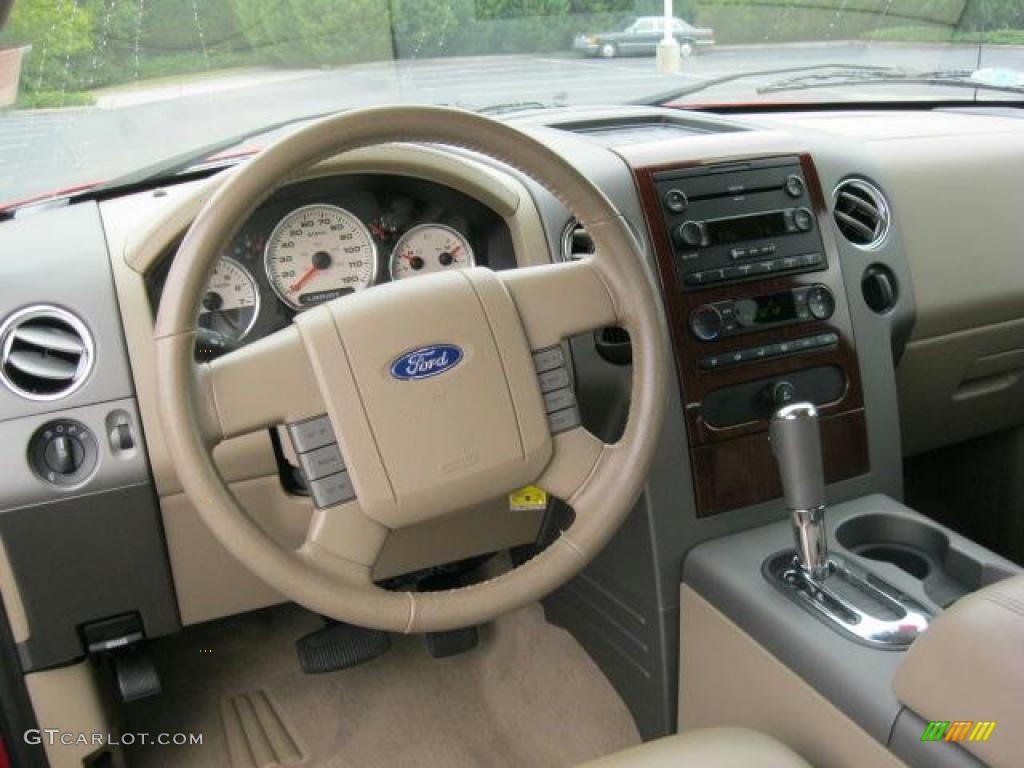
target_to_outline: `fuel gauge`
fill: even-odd
[[[466,238],[458,231],[446,225],[432,223],[418,225],[408,230],[397,243],[392,253],[390,264],[390,271],[393,281],[450,269],[466,268],[475,265],[473,252]]]

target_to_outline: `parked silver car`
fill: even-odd
[[[574,41],[572,49],[587,55],[611,58],[622,55],[654,55],[658,43],[664,37],[664,16],[644,16],[636,19],[623,31],[591,34],[578,34]],[[699,48],[713,45],[715,41],[713,29],[696,27],[681,19],[674,17],[672,35],[680,44],[681,53],[685,58],[693,55]]]

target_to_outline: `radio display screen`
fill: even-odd
[[[768,325],[790,321],[798,318],[794,298],[791,292],[783,292],[754,298],[739,300],[735,302],[735,310],[737,318],[743,326]]]
[[[781,235],[787,232],[785,217],[782,210],[768,213],[709,220],[705,222],[706,233],[711,245],[721,245]]]

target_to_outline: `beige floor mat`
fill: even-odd
[[[480,647],[460,656],[438,661],[429,656],[422,637],[395,637],[392,650],[377,660],[350,670],[315,676],[302,675],[294,653],[294,640],[319,626],[318,618],[294,606],[283,606],[197,627],[155,644],[154,652],[164,683],[163,695],[126,706],[126,731],[156,733],[190,732],[203,734],[203,746],[137,746],[129,753],[130,765],[140,768],[248,767],[274,764],[319,767],[490,766],[568,766],[639,743],[638,733],[623,703],[589,657],[569,634],[546,623],[536,604],[499,620],[482,633]]]

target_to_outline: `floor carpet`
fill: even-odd
[[[538,604],[516,612],[483,629],[478,648],[453,658],[436,660],[428,654],[423,637],[394,637],[392,650],[377,659],[349,670],[310,677],[299,670],[293,641],[320,626],[319,618],[296,606],[286,605],[191,628],[179,635],[154,642],[154,655],[164,683],[162,695],[125,706],[125,731],[150,733],[202,733],[202,746],[134,746],[127,754],[132,768],[263,768],[268,765],[298,765],[313,768],[357,767],[568,766],[639,743],[639,736],[625,706],[588,655],[568,633],[545,622]],[[224,728],[232,718],[241,728]]]

